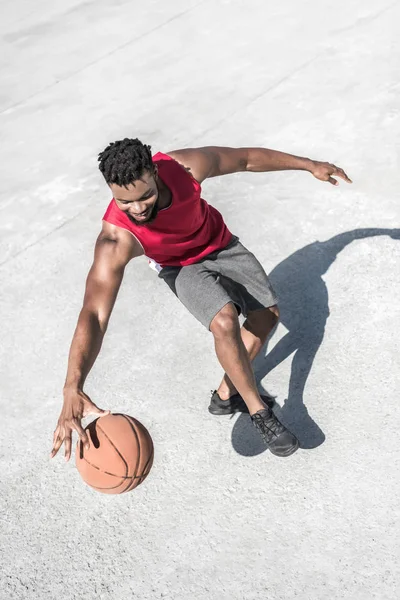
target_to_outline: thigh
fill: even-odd
[[[231,299],[228,292],[221,283],[219,273],[207,268],[203,263],[196,263],[196,264],[183,267],[166,267],[160,271],[159,277],[163,279],[190,313],[208,329],[212,320],[215,316]]]
[[[239,242],[224,251],[220,252],[215,260],[215,267],[221,274],[223,279],[229,287],[236,287],[236,291],[243,299],[246,304],[246,314],[254,310],[271,307],[278,303],[278,298],[264,269],[254,254]]]

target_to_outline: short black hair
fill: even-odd
[[[126,187],[131,184],[136,180],[141,178],[145,171],[154,172],[154,167],[151,152],[151,147],[142,143],[139,139],[135,139],[125,138],[125,139],[111,143],[98,155],[99,168],[108,184],[115,184]]]

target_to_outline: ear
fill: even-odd
[[[155,180],[157,180],[158,176],[158,167],[157,165],[153,165],[153,171]]]

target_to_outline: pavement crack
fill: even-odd
[[[203,3],[208,2],[208,0],[202,0],[190,8],[189,8],[177,14],[150,30],[137,37],[131,39],[110,51],[73,72],[63,78],[58,79],[47,86],[35,92],[26,98],[22,99],[0,111],[0,116],[8,111],[13,110],[21,105],[30,101],[30,100],[57,85],[74,77],[74,76],[83,72],[89,68],[105,59],[131,44],[137,43],[147,36],[162,28],[177,19],[194,10]]]
[[[331,32],[333,34],[338,34],[352,30],[357,28],[367,23],[369,23],[379,18],[383,14],[395,7],[399,5],[397,1],[378,11],[378,12],[368,16],[359,18],[356,22],[342,28],[336,29]]]
[[[219,121],[215,123],[210,127],[205,130],[198,136],[193,140],[195,141],[202,138],[206,134],[213,130],[217,127],[245,109],[249,107],[261,98],[280,86],[280,85],[288,80],[302,70],[307,67],[320,57],[322,53],[320,53],[315,56],[304,63],[300,65],[288,74],[276,81],[266,89],[259,93],[249,100],[246,104],[241,106],[234,111],[228,114]]]
[[[10,256],[2,262],[0,262],[0,268],[1,268],[10,262],[14,260],[19,256],[31,248],[42,242],[44,240],[49,237],[54,233],[58,231],[73,221],[86,211],[87,207],[85,208],[56,227],[39,238],[33,242],[29,244],[14,254]]]

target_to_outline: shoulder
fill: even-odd
[[[192,169],[190,164],[188,164],[187,157],[184,153],[184,151],[179,150],[177,151],[170,151],[163,153],[158,151],[153,157],[153,163],[162,169],[167,169],[172,167],[176,169],[185,171],[190,174]]]
[[[169,156],[173,158],[178,162],[200,183],[207,178],[231,174],[247,170],[248,160],[248,148],[237,148],[213,146],[176,150],[168,153]]]
[[[180,149],[166,152],[166,155],[177,163],[189,174],[200,183],[209,176],[210,171],[212,167],[211,156],[202,148],[189,148],[185,149]]]
[[[143,249],[136,237],[127,230],[123,228],[103,220],[102,224],[102,228],[98,236],[96,244],[102,246],[112,245],[116,246],[124,252],[130,255],[131,258],[143,255],[144,253]]]

